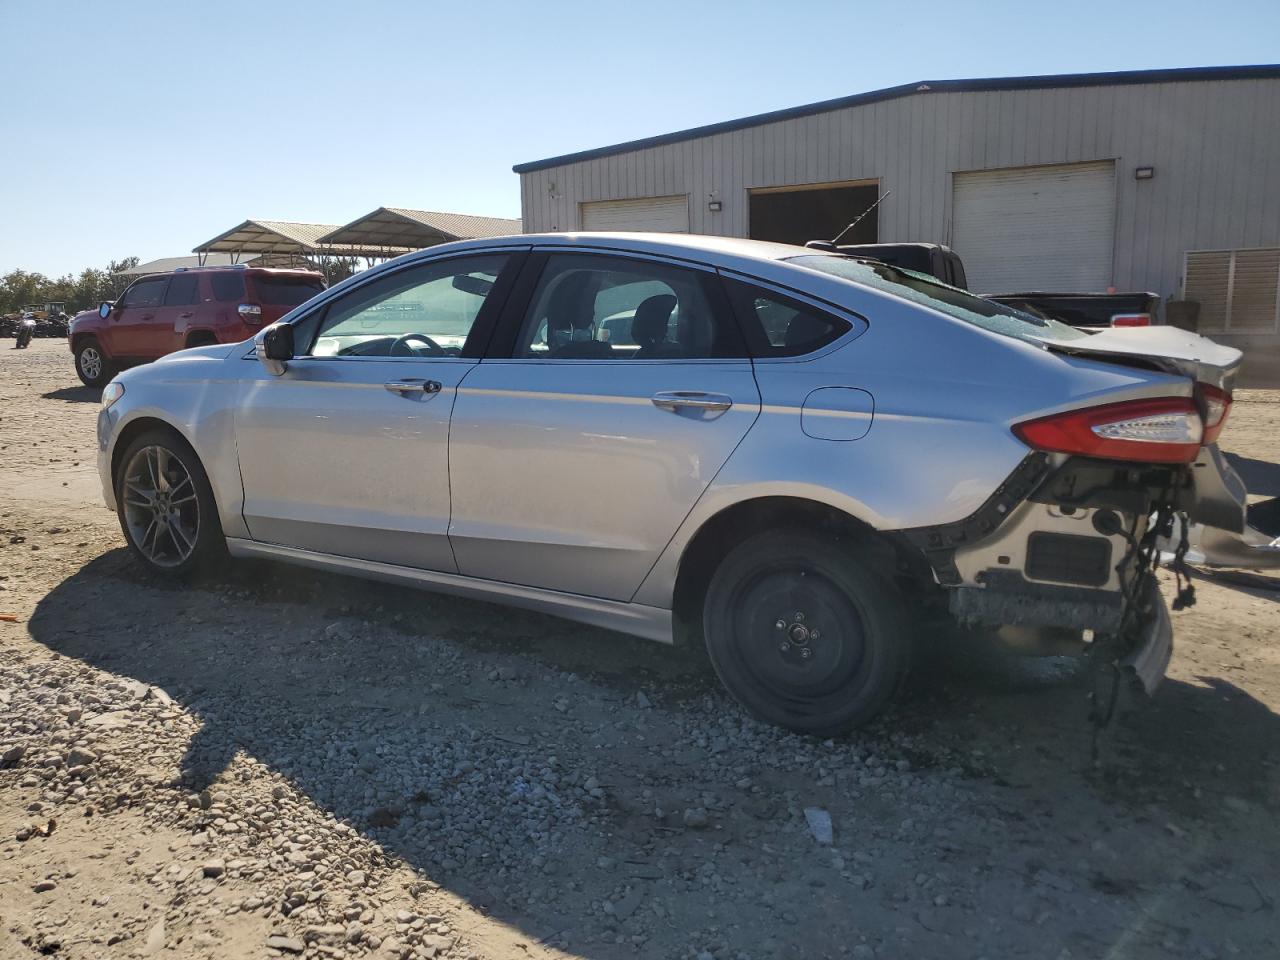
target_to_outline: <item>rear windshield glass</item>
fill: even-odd
[[[1035,316],[1005,305],[986,300],[960,289],[943,284],[932,276],[879,263],[834,255],[806,255],[788,259],[792,263],[852,281],[931,308],[993,332],[1026,340],[1060,339],[1064,340],[1084,337],[1088,334],[1056,320]]]
[[[255,275],[252,280],[259,302],[268,305],[297,306],[324,290],[324,286],[321,278],[314,278],[266,275]]]

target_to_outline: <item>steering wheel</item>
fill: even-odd
[[[424,334],[411,332],[396,338],[389,348],[389,355],[418,356],[417,352],[408,347],[408,343],[415,340],[424,343],[429,349],[431,356],[442,356],[446,353],[443,348],[431,338]]]

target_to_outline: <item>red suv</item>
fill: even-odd
[[[103,386],[120,367],[151,361],[177,350],[220,343],[237,343],[250,338],[262,327],[272,323],[325,288],[322,275],[314,271],[237,266],[181,268],[169,274],[149,275],[134,281],[114,303],[104,302],[97,311],[78,314],[69,328],[69,342],[79,376],[87,386]]]

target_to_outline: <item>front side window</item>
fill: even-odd
[[[508,257],[504,253],[443,260],[401,270],[357,288],[326,307],[309,355],[320,357],[458,357]]]
[[[659,263],[606,255],[553,255],[542,273],[516,344],[514,356],[522,359],[671,360],[746,356],[733,320],[716,307],[715,278],[703,273]]]
[[[155,307],[161,305],[168,281],[168,277],[156,277],[138,281],[128,288],[122,297],[120,307]]]
[[[1040,317],[978,297],[968,292],[945,284],[930,276],[876,262],[835,255],[804,255],[788,259],[791,263],[858,283],[943,313],[992,332],[1032,341],[1047,339],[1077,339],[1088,334],[1059,321]]]

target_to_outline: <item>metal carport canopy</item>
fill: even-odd
[[[339,246],[356,246],[403,252],[420,249],[457,240],[503,236],[522,233],[522,222],[518,219],[489,217],[398,208],[381,207],[370,213],[319,237],[319,242]]]
[[[378,256],[378,251],[357,247],[335,246],[321,242],[321,236],[338,229],[335,225],[263,220],[247,220],[237,226],[192,249],[196,253],[223,252],[238,254],[246,253],[265,254],[317,254],[333,256]]]

